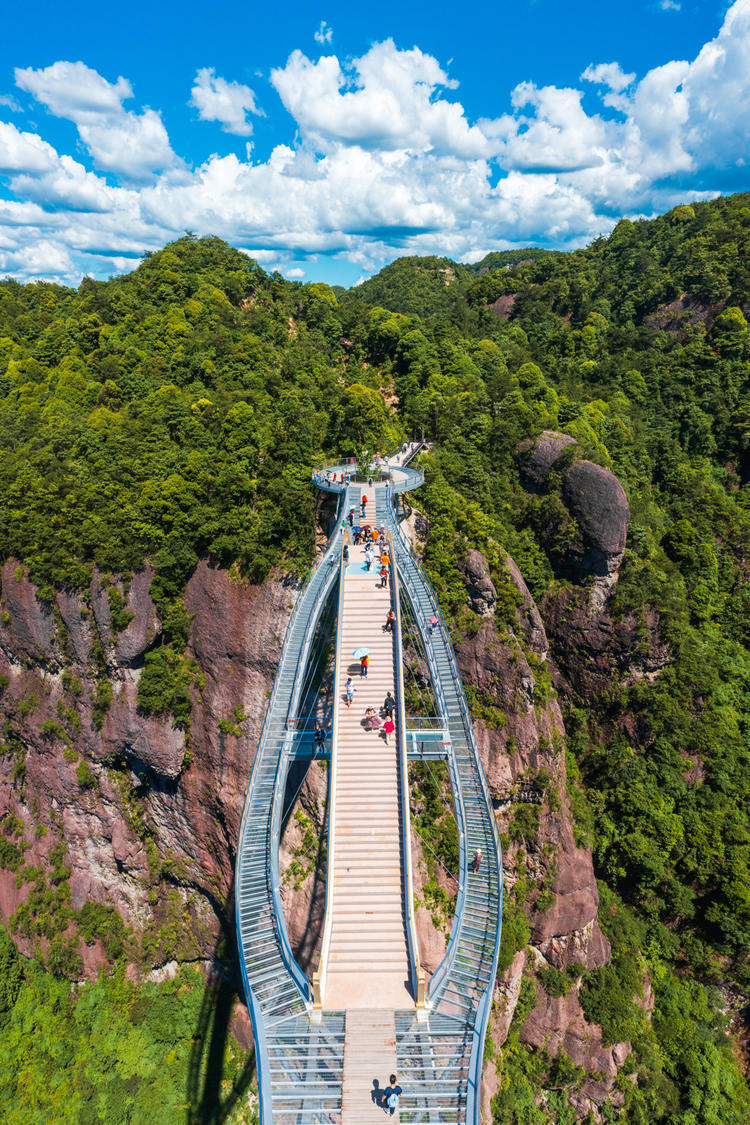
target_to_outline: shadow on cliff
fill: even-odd
[[[231,1087],[221,1090],[228,1076],[225,1072],[226,1047],[236,999],[240,996],[240,974],[235,932],[232,924],[234,904],[234,885],[233,881],[222,922],[223,932],[215,950],[211,969],[207,976],[198,1022],[194,1033],[188,1075],[186,1125],[220,1125],[227,1120],[238,1102],[245,1096],[256,1075],[254,1050],[250,1046],[245,1064],[233,1077]],[[247,1019],[248,1039],[252,1038]]]

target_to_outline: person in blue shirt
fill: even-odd
[[[399,1103],[399,1099],[403,1089],[397,1083],[397,1079],[395,1074],[391,1074],[389,1078],[389,1084],[384,1091],[382,1103],[384,1110],[392,1116],[394,1115]]]

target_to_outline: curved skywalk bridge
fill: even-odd
[[[245,802],[237,855],[236,908],[243,977],[254,1026],[262,1125],[359,1124],[382,1116],[369,1098],[374,1077],[383,1083],[394,1069],[404,1090],[398,1115],[401,1121],[479,1124],[482,1057],[499,947],[503,873],[497,831],[457,665],[437,598],[402,529],[397,512],[400,494],[422,484],[422,473],[397,464],[371,486],[346,477],[349,466],[342,465],[314,475],[316,485],[339,496],[339,515],[327,551],[310,573],[290,619]],[[420,967],[412,900],[407,758],[425,751],[414,735],[386,746],[372,733],[357,730],[363,706],[393,684],[397,701],[397,732],[406,732],[403,704],[399,585],[408,602],[422,638],[440,714],[440,740],[427,748],[430,756],[444,756],[450,770],[461,853],[456,911],[446,954],[426,989]],[[338,593],[335,701],[329,789],[329,828],[327,905],[320,964],[311,983],[294,960],[286,932],[279,888],[278,847],[286,777],[295,753],[294,721],[316,630],[326,602]],[[345,569],[341,556],[347,511],[359,507],[362,491],[368,495],[367,520],[386,526],[393,560],[390,590],[376,590],[377,565],[366,575],[358,549],[350,545],[351,567]],[[342,705],[343,676],[349,671],[353,636],[372,649],[370,676],[360,682],[351,714]],[[398,617],[393,638],[380,628],[391,603]],[[478,874],[467,867],[477,847],[484,853]]]

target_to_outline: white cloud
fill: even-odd
[[[333,29],[329,26],[325,20],[322,20],[318,29],[314,34],[315,41],[322,45],[329,44],[332,42],[333,34]]]
[[[71,120],[76,124],[80,136],[98,168],[136,180],[148,179],[154,172],[181,166],[172,150],[160,114],[149,108],[140,114],[124,111],[122,101],[133,97],[132,86],[121,76],[114,85],[83,63],[59,61],[46,68],[38,70],[15,68],[16,84],[43,104],[56,116]]]
[[[11,112],[18,113],[22,112],[22,108],[12,95],[0,95],[0,106],[10,109]]]
[[[101,179],[68,156],[64,155],[58,158],[54,166],[39,175],[24,174],[15,176],[11,179],[11,186],[15,194],[29,200],[62,206],[69,210],[104,212],[110,210],[116,193],[121,190],[108,187]]]
[[[608,63],[602,63],[595,66],[590,64],[580,76],[582,80],[605,86],[615,93],[619,93],[632,84],[636,77],[635,73],[625,74],[617,61]]]
[[[343,69],[335,55],[322,57],[313,63],[299,50],[293,52],[285,67],[272,70],[271,80],[287,109],[296,121],[305,140],[317,151],[324,152],[340,143],[356,144],[371,149],[450,153],[468,159],[490,154],[486,139],[478,128],[470,126],[460,103],[448,101],[439,94],[440,88],[455,88],[456,83],[449,79],[436,60],[417,48],[403,51],[397,49],[391,39],[373,46],[366,54]]]
[[[220,122],[224,132],[248,137],[252,132],[252,124],[247,120],[246,113],[260,114],[253,91],[248,87],[240,84],[235,81],[229,82],[220,77],[216,77],[214,68],[202,68],[197,71],[189,104],[198,109],[200,120]]]
[[[67,118],[77,123],[97,121],[101,115],[112,115],[122,111],[122,101],[133,97],[132,87],[125,78],[119,77],[115,84],[110,83],[95,71],[81,62],[59,61],[44,69],[16,68],[15,73],[16,84],[46,106],[55,116]]]
[[[143,114],[124,113],[95,123],[78,126],[81,139],[91,154],[97,167],[104,171],[121,174],[133,180],[148,180],[155,171],[176,167],[180,164],[170,146],[168,136],[159,113],[147,108]]]
[[[285,276],[290,279],[294,280],[303,278],[305,275],[305,271],[298,267],[295,267],[284,270]]]
[[[38,173],[47,171],[54,166],[57,156],[55,149],[36,134],[19,131],[13,124],[0,122],[0,172],[10,172],[25,171]]]
[[[691,60],[669,60],[637,79],[616,62],[592,63],[582,74],[583,89],[521,83],[511,92],[506,113],[470,121],[441,62],[418,49],[400,50],[389,40],[371,47],[362,57],[343,63],[332,53],[313,62],[296,50],[271,79],[291,117],[288,137],[266,159],[253,161],[252,151],[214,156],[190,171],[173,154],[158,112],[148,109],[128,114],[121,103],[133,94],[127,78],[111,83],[82,64],[55,64],[43,71],[20,71],[22,86],[55,112],[74,121],[94,160],[94,171],[80,154],[60,154],[39,135],[0,121],[0,174],[12,200],[0,200],[0,271],[78,280],[83,273],[126,269],[135,256],[185,232],[215,233],[293,278],[316,253],[344,257],[367,275],[398,253],[441,253],[469,261],[489,250],[533,242],[562,247],[580,245],[609,230],[622,215],[653,214],[686,199],[703,197],[750,180],[750,0],[736,0],[715,37]],[[236,130],[256,108],[244,93],[233,102],[230,93],[247,89],[200,70],[195,84],[208,95],[203,110]],[[592,93],[601,100],[601,113],[589,108]],[[103,172],[120,175],[119,186],[104,177]]]
[[[516,118],[505,117],[494,123],[483,123],[484,132],[497,138],[497,156],[504,167],[532,171],[570,172],[601,164],[607,140],[607,128],[601,118],[588,116],[581,106],[582,92],[572,89],[563,89],[551,86],[539,88],[525,81],[512,91],[512,102],[517,111],[531,109],[532,113],[521,113]]]
[[[680,0],[661,0],[660,5],[661,9],[667,11],[673,11],[680,12],[682,6]]]

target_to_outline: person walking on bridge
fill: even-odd
[[[399,1104],[400,1095],[402,1094],[402,1089],[397,1083],[397,1078],[395,1074],[391,1074],[389,1080],[389,1084],[383,1093],[383,1100],[382,1104],[385,1112],[391,1116],[394,1116]]]
[[[361,677],[366,678],[368,674],[369,659],[369,655],[365,655],[360,658]]]
[[[361,510],[361,516],[363,519],[366,513],[367,500],[367,496],[363,494],[360,504]]]
[[[395,617],[395,613],[392,607],[388,613],[385,623],[383,627],[384,631],[393,632],[393,628]]]
[[[383,704],[383,708],[386,718],[392,719],[395,708],[395,700],[390,690],[388,690]]]

